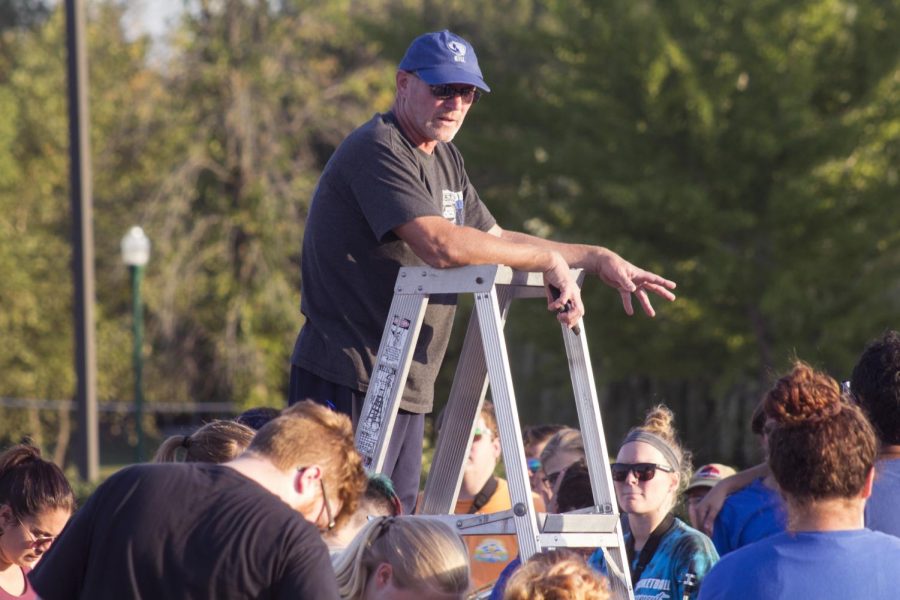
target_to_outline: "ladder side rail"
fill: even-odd
[[[598,397],[587,344],[587,336],[581,321],[582,329],[580,335],[576,335],[566,327],[562,326],[564,340],[575,397],[576,407],[585,447],[586,460],[595,503],[604,513],[618,515],[618,510],[608,457],[608,451],[599,408]],[[617,598],[633,599],[633,589],[628,561],[623,551],[625,547],[621,526],[617,526],[615,532],[618,544],[607,548],[623,576],[623,580],[609,576],[611,590]]]
[[[356,447],[362,457],[364,467],[371,473],[382,473],[391,436],[405,386],[428,301],[428,295],[420,292],[404,292],[400,286],[400,276],[388,314],[384,331],[358,423],[355,439]]]
[[[484,350],[501,441],[501,448],[506,472],[516,531],[520,557],[523,562],[540,550],[538,525],[532,499],[517,408],[514,393],[507,349],[502,329],[498,294],[496,288],[487,293],[475,293],[475,299]]]
[[[428,515],[453,514],[464,472],[464,464],[470,450],[476,421],[481,410],[488,386],[487,368],[481,336],[477,310],[473,308],[442,421],[429,475],[426,481],[421,512]],[[514,291],[508,286],[502,286],[498,294],[501,310],[501,328],[504,326]]]
[[[429,473],[425,486],[421,513],[428,515],[453,514],[463,475],[463,464],[470,450],[475,422],[483,404],[488,384],[486,363],[478,329],[477,313],[473,310],[468,326],[444,415]]]

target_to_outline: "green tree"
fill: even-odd
[[[387,102],[389,75],[376,43],[367,40],[354,24],[354,17],[370,9],[373,2],[250,2],[230,1],[221,3],[201,2],[197,12],[188,14],[178,34],[166,79],[171,94],[164,110],[167,117],[167,139],[173,159],[142,207],[149,235],[154,239],[156,256],[148,281],[148,296],[154,323],[152,334],[155,355],[153,396],[158,399],[231,399],[243,405],[283,405],[289,354],[299,325],[299,251],[306,206],[324,162],[345,134],[371,111],[371,105]]]
[[[638,421],[647,404],[665,400],[679,412],[679,424],[701,456],[745,461],[756,445],[746,432],[749,414],[774,372],[783,369],[794,352],[840,376],[848,372],[865,341],[890,325],[898,307],[897,125],[900,2],[673,3],[646,1],[498,2],[490,7],[422,2],[405,5],[406,40],[437,22],[457,29],[474,43],[493,92],[471,111],[458,140],[474,183],[503,225],[563,240],[599,243],[679,282],[679,301],[667,307],[657,302],[658,319],[624,317],[616,294],[592,281],[586,285],[587,329],[612,441]],[[513,310],[509,329],[523,409],[534,421],[560,420],[569,384],[560,344],[547,341],[553,327],[540,305]]]
[[[874,123],[897,123],[898,36],[889,23],[897,23],[899,4],[875,2],[843,6],[827,2],[784,3],[623,3],[594,7],[590,2],[559,5],[565,34],[555,40],[557,64],[540,83],[561,96],[556,110],[545,105],[555,126],[544,189],[563,178],[573,191],[549,202],[545,221],[571,238],[594,236],[679,280],[682,297],[655,322],[615,315],[614,299],[591,296],[599,340],[616,340],[600,364],[620,390],[610,389],[610,408],[665,400],[683,408],[682,426],[700,452],[740,459],[740,435],[709,436],[708,415],[726,432],[743,432],[759,393],[794,352],[839,374],[847,373],[864,341],[889,324],[897,309],[896,279],[888,286],[897,258],[897,213],[889,208],[896,195],[897,136]]]

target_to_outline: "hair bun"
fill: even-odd
[[[26,442],[11,447],[7,451],[3,453],[3,458],[0,462],[0,472],[5,472],[8,470],[33,461],[41,460],[41,453],[39,449],[30,443]]]
[[[840,413],[844,405],[839,384],[830,376],[817,372],[805,363],[799,361],[794,364],[791,373],[778,380],[765,399],[765,415],[782,425],[790,427],[828,419]]]
[[[642,428],[646,431],[656,434],[668,440],[675,439],[674,414],[667,406],[660,404],[649,410],[644,420]]]

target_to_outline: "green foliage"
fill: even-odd
[[[130,225],[142,224],[154,244],[145,284],[147,342],[144,380],[148,402],[233,401],[237,406],[282,405],[289,354],[299,325],[299,250],[306,210],[320,170],[341,138],[392,100],[394,66],[414,35],[448,26],[473,41],[492,91],[472,110],[458,139],[472,180],[503,226],[563,240],[602,244],[679,282],[679,299],[653,319],[623,316],[617,294],[592,280],[585,285],[586,325],[611,442],[638,420],[647,404],[664,400],[675,408],[683,434],[702,458],[749,462],[755,449],[745,424],[760,392],[794,353],[843,378],[866,340],[894,323],[900,300],[900,213],[896,209],[900,155],[900,1],[714,2],[496,0],[491,2],[417,0],[200,2],[173,31],[164,55],[151,59],[149,39],[127,37],[122,27],[123,2],[91,2],[88,37],[97,279],[98,384],[101,402],[131,400],[130,289],[117,244]],[[64,21],[60,3],[47,19],[36,2],[15,2],[30,18],[0,32],[0,395],[4,397],[67,399],[73,391]],[[538,300],[513,307],[508,329],[516,383],[525,422],[573,421],[565,359],[552,317]],[[68,429],[62,418],[7,410],[0,437],[15,441],[26,431],[64,448]],[[445,396],[461,336],[455,336],[437,397]],[[128,419],[116,416],[113,426],[127,431]]]

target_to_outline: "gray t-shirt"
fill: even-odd
[[[392,113],[377,114],[343,141],[327,164],[317,186],[306,223],[302,252],[302,311],[306,319],[293,350],[292,363],[338,385],[365,392],[374,365],[400,267],[424,264],[393,231],[396,227],[422,216],[443,216],[455,224],[487,231],[496,223],[468,179],[460,153],[451,143],[439,143],[431,156],[417,149],[403,136]],[[435,380],[449,340],[456,303],[455,294],[430,297],[400,408],[420,413],[432,410]]]

